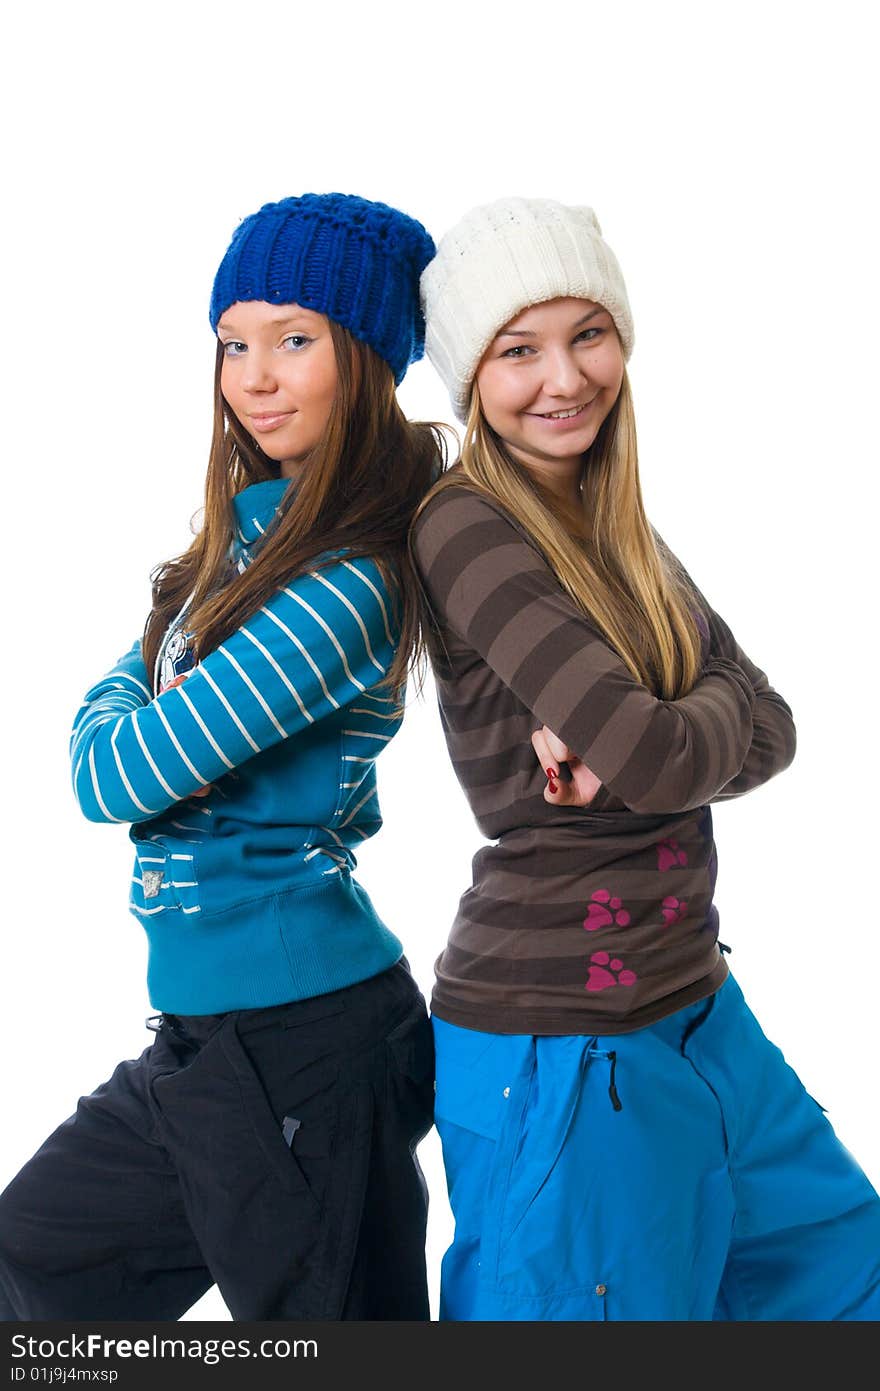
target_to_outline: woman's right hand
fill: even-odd
[[[543,795],[545,800],[552,805],[563,806],[587,806],[593,799],[601,786],[601,781],[556,734],[545,725],[531,735],[531,741],[537,757],[548,779]],[[563,762],[568,765],[571,775],[570,782],[562,781],[559,776],[559,765]]]

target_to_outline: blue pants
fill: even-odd
[[[776,1047],[767,1040],[731,977],[715,995],[642,1030],[612,1037],[496,1035],[460,1028],[434,1018],[437,1078],[436,1115],[456,1233],[442,1263],[440,1318],[457,1320],[880,1320],[880,1198]]]

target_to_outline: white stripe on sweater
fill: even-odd
[[[323,825],[320,829],[324,831],[334,839],[340,847],[345,848],[345,843],[333,829]]]
[[[282,738],[287,738],[288,734],[275,715],[273,711],[245,670],[225,646],[220,645],[217,650],[233,667],[250,690],[272,722],[274,726]]]
[[[217,684],[210,675],[206,668],[202,665],[199,669],[204,678],[215,693],[239,729],[255,752],[260,752],[261,749],[244,725]]]
[[[327,588],[344,604],[354,617],[362,635],[368,656],[380,674],[384,676],[386,670],[376,658],[371,647],[366,627],[357,609],[343,592],[336,587],[323,575],[317,571],[311,571],[311,576]]]
[[[155,709],[176,751],[188,770],[198,781],[200,785],[204,785],[211,780],[201,774],[188,757],[172,728],[163,710],[161,701],[157,700],[155,704]],[[179,688],[175,688],[178,695],[182,694]]]
[[[120,669],[116,669],[108,674],[107,680],[118,677],[124,680],[129,681],[140,689],[147,696],[148,700],[152,699],[152,693],[146,685],[130,673]]]
[[[151,915],[162,912],[173,912],[178,911],[177,906],[163,905],[152,908],[144,908],[136,904],[132,904],[134,911],[141,915]],[[200,905],[193,907],[183,907],[182,910],[184,914],[193,914],[201,911]]]
[[[343,561],[344,566],[358,577],[370,590],[378,601],[382,613],[386,636],[389,643],[393,646],[394,641],[390,630],[386,608],[381,594],[369,578],[350,561]]]
[[[208,742],[230,771],[235,767],[234,763],[228,758],[211,733],[182,686],[177,689]]]
[[[325,696],[334,709],[339,709],[340,705],[328,689],[322,673],[308,651],[303,644],[290,628],[270,610],[265,607],[260,610],[275,623],[294,644],[307,661],[320,683]]]
[[[125,772],[117,747],[117,737],[125,716],[121,716],[115,727],[111,736],[110,743],[120,778],[130,799],[141,811],[150,816],[158,814],[158,809],[151,808],[145,805],[136,795],[128,777]]]
[[[376,796],[376,788],[371,788],[365,796],[358,802],[345,819],[340,824],[340,829],[344,828],[352,822],[358,811],[368,802]]]
[[[199,887],[198,881],[168,881],[159,884],[159,891],[165,891],[171,888],[182,888]],[[143,888],[143,879],[134,875],[133,874],[131,882]]]
[[[95,727],[101,728],[107,721],[108,716],[117,711],[125,715],[143,708],[139,702],[127,703],[121,703],[117,700],[105,704],[102,699],[102,708],[94,711],[89,715],[84,717],[82,721],[77,727],[76,735],[71,744],[71,755],[75,754],[86,735]]]
[[[244,625],[240,631],[262,654],[275,670],[287,688],[294,697],[303,715],[310,723],[314,723],[314,718],[306,708],[298,692],[281,667],[268,650]]]
[[[326,633],[337,650],[347,677],[351,683],[364,694],[367,688],[351,673],[345,651],[341,645],[332,629],[319,612],[293,590],[285,588],[283,592],[306,610]]]
[[[137,719],[137,712],[132,713],[132,726],[143,754],[152,772],[163,789],[173,800],[178,801],[183,799],[183,794],[175,791],[167,782],[162,775],[147,747],[140,730]]]
[[[111,814],[103,801],[98,784],[94,761],[94,744],[89,750],[89,766],[93,790],[99,806],[105,817],[109,820],[115,822],[121,822],[124,818],[116,817]]]

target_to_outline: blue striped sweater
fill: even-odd
[[[154,697],[138,641],[85,696],[71,735],[73,786],[84,814],[93,821],[130,823],[136,856],[129,907],[146,928],[149,947],[148,988],[153,1007],[168,1013],[202,1014],[270,1005],[323,994],[377,974],[399,960],[402,945],[379,919],[367,895],[353,877],[356,846],[381,827],[374,760],[398,729],[401,716],[387,690],[376,690],[394,659],[396,640],[391,598],[376,563],[340,557],[287,584],[176,686]],[[235,500],[238,568],[250,563],[250,547],[272,520],[288,480],[274,480],[247,487]],[[193,795],[209,784],[208,796]]]

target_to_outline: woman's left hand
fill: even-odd
[[[601,786],[601,781],[578,757],[574,752],[545,725],[530,738],[537,757],[549,781],[543,793],[545,801],[552,805],[563,806],[587,806],[593,799]],[[562,781],[559,776],[559,765],[563,762],[567,764],[571,775],[570,782]]]

